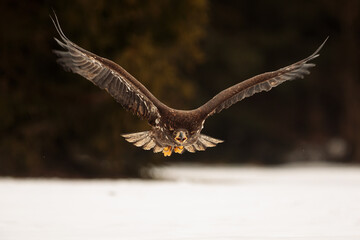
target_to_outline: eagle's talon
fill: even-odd
[[[184,150],[184,147],[182,146],[178,146],[180,147],[175,147],[174,150],[175,153],[182,154]]]
[[[165,157],[170,156],[171,156],[172,152],[172,147],[170,146],[166,147],[165,147],[162,152],[163,152],[163,153]]]

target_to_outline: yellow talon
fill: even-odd
[[[166,147],[165,147],[162,152],[163,152],[163,153],[165,157],[170,156],[171,156],[172,152],[172,147],[170,146]]]
[[[184,152],[184,147],[182,146],[178,146],[180,147],[175,147],[174,150],[175,153],[182,154],[183,150]]]

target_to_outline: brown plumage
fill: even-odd
[[[268,91],[286,81],[304,77],[315,64],[309,62],[319,56],[319,52],[325,43],[327,38],[316,51],[308,57],[293,64],[275,71],[261,74],[239,83],[222,91],[206,103],[198,108],[193,110],[186,111],[170,108],[160,101],[145,87],[124,69],[115,63],[109,60],[96,55],[80,47],[68,39],[63,32],[56,16],[52,20],[56,29],[60,36],[60,40],[55,38],[56,42],[65,50],[54,50],[54,53],[59,57],[57,61],[64,69],[78,74],[91,81],[92,83],[105,90],[118,102],[127,110],[145,120],[151,125],[152,129],[148,131],[121,135],[128,141],[139,147],[156,152],[163,152],[165,156],[170,156],[172,152],[181,153],[185,150],[190,152],[203,151],[208,147],[214,147],[223,141],[204,135],[200,133],[207,118],[213,114],[218,113],[239,101],[256,93],[263,91]]]

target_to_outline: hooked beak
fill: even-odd
[[[185,133],[183,131],[179,131],[176,136],[175,139],[177,142],[182,143],[186,142],[187,138]]]

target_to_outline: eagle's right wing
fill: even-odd
[[[107,59],[98,56],[80,47],[68,39],[63,32],[58,21],[57,17],[54,12],[55,17],[54,18],[50,16],[59,35],[61,40],[55,38],[56,42],[65,50],[61,51],[54,49],[54,53],[59,57],[57,62],[64,67],[65,70],[79,74],[93,83],[102,89],[104,89],[118,102],[127,110],[143,119],[146,119],[151,125],[155,125],[156,119],[160,118],[158,107],[160,103],[146,88],[124,69],[115,63]]]
[[[199,111],[205,118],[221,111],[242,100],[247,97],[249,97],[256,93],[263,91],[268,91],[282,83],[286,81],[293,80],[297,78],[304,78],[304,74],[305,75],[310,73],[309,69],[316,65],[308,62],[319,56],[319,52],[327,40],[327,38],[315,52],[308,57],[293,64],[275,71],[261,74],[246,80],[226,89],[219,93],[214,97],[206,103],[194,111]]]

